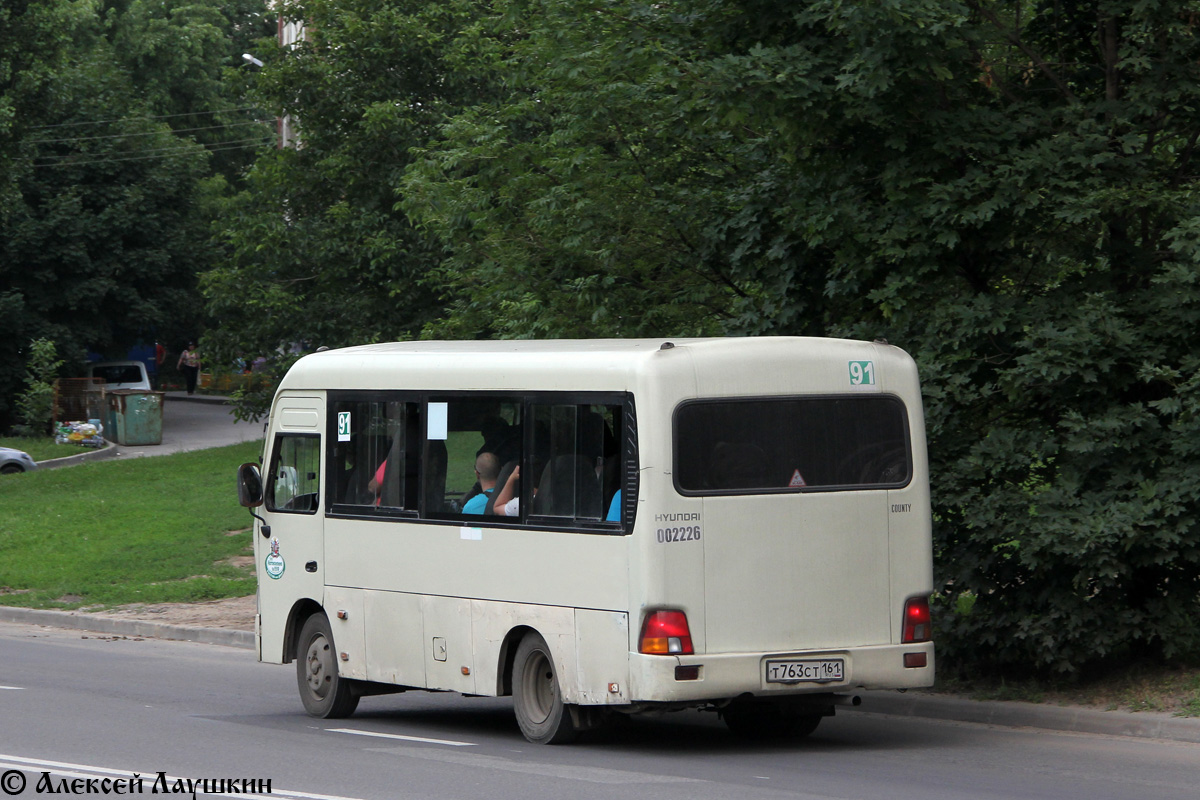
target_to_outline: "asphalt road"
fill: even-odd
[[[302,714],[291,668],[257,664],[249,650],[191,643],[106,637],[94,634],[0,624],[0,652],[5,666],[0,693],[0,789],[26,788],[14,796],[33,797],[39,781],[129,780],[138,772],[144,794],[174,786],[176,778],[271,780],[271,796],[290,798],[472,798],[536,800],[543,798],[738,798],[744,800],[791,798],[1035,798],[1106,800],[1195,798],[1200,777],[1200,745],[1131,738],[1045,732],[844,711],[801,742],[764,744],[738,740],[710,715],[686,713],[635,721],[571,746],[538,747],[520,736],[507,699],[472,699],[450,694],[412,693],[363,699],[358,714],[346,720],[314,720]],[[164,787],[155,787],[159,771],[167,776]]]

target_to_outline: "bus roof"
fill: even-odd
[[[299,359],[282,381],[280,390],[367,389],[535,389],[622,390],[634,384],[636,374],[645,374],[681,356],[708,370],[735,369],[748,363],[765,366],[787,361],[870,355],[911,361],[901,350],[877,343],[814,337],[717,337],[702,338],[422,341],[363,345],[314,353]]]

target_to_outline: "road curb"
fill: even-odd
[[[913,691],[905,692],[862,692],[862,704],[857,710],[899,716],[908,716],[1018,728],[1032,728],[1077,733],[1170,740],[1191,743],[1200,743],[1200,719],[1180,717],[1158,712],[1107,711],[1089,708],[1060,706],[1012,701],[984,701],[942,696]]]
[[[54,469],[103,460],[114,457],[119,453],[117,447],[113,442],[106,441],[104,447],[74,455],[36,462],[39,470],[48,469]]]
[[[76,612],[18,608],[0,606],[0,622],[38,625],[117,635],[178,640],[251,649],[255,648],[254,635],[251,631],[179,625],[140,620],[123,619]]]
[[[184,392],[164,392],[164,400],[177,401],[194,402],[216,404],[226,404],[230,403],[230,397],[223,395],[203,395],[197,394],[189,395]]]

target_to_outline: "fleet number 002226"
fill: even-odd
[[[699,525],[693,526],[685,526],[662,528],[657,529],[656,535],[658,542],[663,543],[689,541],[696,541],[701,539],[701,529]]]

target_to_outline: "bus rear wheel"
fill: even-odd
[[[729,729],[736,735],[756,739],[781,738],[804,738],[814,732],[821,722],[823,714],[798,713],[795,709],[784,704],[768,703],[740,704],[736,703],[721,711],[721,715]]]
[[[339,675],[333,638],[328,619],[323,613],[317,613],[307,619],[297,640],[296,664],[298,689],[306,712],[311,716],[319,718],[338,718],[350,716],[358,706],[359,696],[353,691],[350,681]]]
[[[554,744],[568,742],[575,738],[577,732],[568,709],[562,699],[561,690],[550,651],[540,634],[529,633],[521,641],[517,649],[513,666],[513,688],[514,708],[518,723],[524,736],[531,742],[539,744]]]

